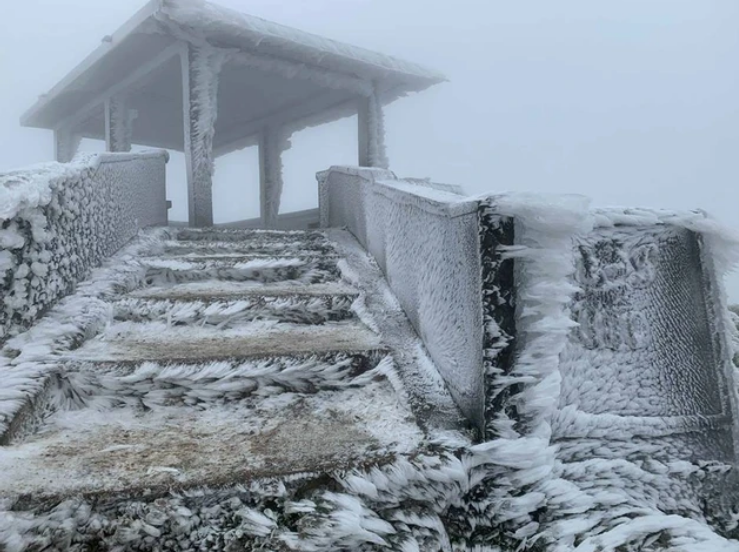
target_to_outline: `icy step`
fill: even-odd
[[[234,299],[215,299],[211,297],[204,301],[163,300],[159,299],[125,298],[113,304],[114,318],[121,321],[160,321],[175,325],[199,324],[204,325],[218,325],[221,329],[256,320],[271,320],[300,324],[322,324],[326,322],[346,320],[354,316],[351,309],[354,299],[353,295],[330,295],[326,296],[304,295],[284,295],[275,297],[256,296]]]
[[[49,393],[58,395],[55,403],[69,410],[88,404],[115,406],[127,405],[153,409],[157,406],[199,406],[203,407],[283,392],[314,393],[325,390],[335,390],[363,386],[383,377],[392,360],[383,352],[365,352],[248,359],[236,359],[179,364],[148,362],[138,365],[81,363],[65,365],[53,378]]]
[[[235,259],[212,261],[202,261],[170,260],[154,258],[141,261],[146,270],[145,281],[147,285],[200,281],[212,279],[235,281],[253,281],[265,283],[285,281],[295,281],[303,283],[320,283],[340,280],[340,274],[336,259],[328,258],[303,258],[284,257],[280,258],[258,258],[249,260]]]
[[[43,430],[50,415],[56,412],[91,407],[102,409],[129,407],[151,409],[162,406],[184,406],[203,408],[283,393],[316,393],[320,391],[346,389],[364,386],[385,377],[392,364],[392,359],[383,352],[358,353],[331,353],[300,356],[221,360],[183,363],[155,362],[113,364],[109,363],[69,362],[60,364],[46,376],[43,385],[38,386],[35,395],[2,436],[1,445],[16,444]]]
[[[298,258],[329,258],[336,257],[335,252],[328,248],[323,249],[273,248],[256,248],[244,251],[225,249],[198,249],[193,251],[189,248],[175,248],[177,249],[167,250],[156,256],[161,259],[178,259],[187,261],[210,260],[222,260],[227,261],[235,259],[244,259],[279,258],[283,257]]]
[[[41,431],[22,443],[0,448],[0,491],[4,497],[22,496],[20,504],[25,508],[78,495],[113,502],[154,493],[166,493],[192,487],[211,488],[248,482],[260,478],[284,476],[306,472],[321,473],[380,463],[395,454],[411,453],[420,446],[422,435],[409,412],[386,380],[379,380],[351,390],[323,391],[309,395],[294,393],[262,396],[203,408],[158,405],[145,409],[129,405],[107,408],[98,403],[73,410],[60,410],[49,417]]]
[[[172,268],[178,270],[201,270],[211,268],[234,268],[251,267],[294,266],[309,262],[323,262],[328,266],[335,265],[341,258],[337,255],[312,254],[301,256],[291,254],[286,256],[278,255],[208,255],[161,257],[141,257],[139,260],[143,266],[150,268]]]
[[[215,241],[248,242],[287,241],[291,242],[302,241],[318,242],[329,243],[322,232],[310,231],[288,231],[266,230],[226,229],[209,228],[201,229],[188,228],[186,229],[179,229],[176,234],[176,239],[183,242],[194,241]]]
[[[200,301],[205,303],[223,300],[234,300],[258,296],[263,297],[285,297],[294,296],[309,297],[346,296],[356,297],[359,293],[355,288],[339,282],[320,283],[307,285],[297,282],[282,282],[272,283],[250,282],[236,282],[213,280],[209,281],[184,283],[172,286],[156,287],[149,287],[130,292],[126,297],[145,299],[155,299],[177,301]]]
[[[82,347],[63,356],[66,361],[106,363],[140,363],[150,361],[156,362],[183,363],[203,362],[212,360],[304,355],[346,352],[364,352],[379,351],[384,349],[378,336],[361,323],[352,322],[331,322],[319,326],[258,322],[225,330],[212,330],[190,326],[171,327],[163,323],[144,323],[122,322],[111,326],[106,333],[88,341]]]
[[[166,255],[183,255],[222,254],[266,254],[271,252],[275,254],[288,254],[288,252],[295,252],[295,254],[329,253],[335,252],[335,247],[323,240],[272,241],[218,242],[204,241],[184,242],[171,240],[163,243],[162,252]]]

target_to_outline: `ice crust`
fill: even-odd
[[[386,462],[330,472],[331,483],[315,485],[315,474],[304,473],[213,489],[195,488],[154,498],[130,497],[121,515],[97,511],[87,499],[75,495],[52,507],[22,513],[0,506],[0,541],[10,550],[21,550],[33,540],[72,533],[76,539],[105,538],[109,546],[153,548],[160,538],[183,550],[195,544],[217,550],[255,542],[266,549],[325,550],[544,550],[548,552],[739,551],[736,460],[737,370],[731,361],[739,341],[719,279],[737,259],[737,239],[704,214],[625,209],[592,210],[585,198],[504,194],[468,199],[394,180],[391,172],[354,169],[326,178],[322,190],[324,221],[347,225],[372,258],[335,231],[331,235],[349,262],[332,258],[335,268],[317,267],[301,283],[335,287],[336,281],[362,289],[351,309],[369,329],[398,332],[390,338],[400,358],[384,360],[376,369],[395,389],[399,399],[386,407],[400,413],[421,389],[430,390],[430,408],[445,403],[454,372],[439,364],[460,359],[443,346],[469,321],[478,324],[472,346],[483,396],[477,412],[483,423],[478,442],[444,424],[454,416],[437,417],[423,436],[407,425],[376,426],[374,438],[400,431]],[[125,333],[130,323],[109,324],[115,311],[104,299],[138,286],[154,270],[164,271],[150,283],[165,287],[190,270],[208,278],[223,276],[235,263],[221,259],[137,261],[174,237],[170,230],[144,234],[30,329],[6,341],[0,361],[4,385],[0,397],[0,422],[6,427],[28,397],[37,393],[70,344],[102,331]],[[339,364],[291,365],[286,369],[224,362],[198,368],[240,378],[239,382],[176,382],[192,375],[192,368],[150,366],[128,376],[84,380],[82,387],[113,389],[130,386],[124,402],[145,398],[157,411],[163,386],[177,400],[188,396],[196,405],[229,397],[237,383],[257,391],[270,408],[288,405],[291,393],[305,385],[340,387],[348,416],[356,409],[371,426],[372,374],[344,381]],[[666,340],[658,333],[689,316],[697,324],[689,333],[711,358],[702,368],[684,351],[675,359],[659,357],[682,349],[680,332]],[[497,241],[488,269],[497,270],[512,261],[513,294],[501,294],[502,281],[486,278],[480,239],[490,233]],[[308,241],[311,235],[223,232],[224,240]],[[202,303],[176,312],[183,325],[201,320],[208,308]],[[155,318],[145,327],[152,331],[166,325],[163,312],[138,303],[132,306]],[[275,258],[264,257],[240,268],[251,272],[274,268]],[[468,321],[458,322],[463,310],[446,309],[446,305],[478,305]],[[303,261],[287,253],[278,269],[298,269]],[[422,340],[417,342],[402,324],[401,305]],[[284,323],[278,320],[246,321],[255,331]],[[606,308],[631,310],[640,315],[608,318]],[[514,316],[514,332],[499,326],[508,308]],[[483,299],[501,299],[500,311],[483,309]],[[207,243],[213,231],[182,231]],[[43,261],[22,276],[44,277]],[[152,478],[177,478],[166,464]],[[2,236],[10,250],[21,242],[16,236]],[[22,458],[8,459],[15,471],[22,469]],[[72,415],[56,420],[60,425],[76,423]],[[200,328],[181,331],[184,337],[208,330]],[[657,308],[657,320],[639,321]],[[218,306],[212,314],[227,317],[228,310]],[[120,452],[113,443],[103,454]]]

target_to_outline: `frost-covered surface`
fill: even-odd
[[[482,312],[480,354],[484,360],[485,400],[485,441],[476,450],[485,450],[485,466],[476,474],[477,487],[462,508],[465,528],[456,526],[469,545],[500,546],[505,550],[531,547],[555,551],[739,550],[737,538],[739,490],[735,469],[737,440],[736,371],[731,362],[731,331],[721,284],[722,274],[736,257],[737,240],[703,213],[676,213],[642,210],[589,210],[586,199],[575,197],[553,198],[508,195],[474,199],[477,257],[455,265],[454,280],[465,271],[481,273],[477,286],[457,288],[454,294],[458,304],[468,291]],[[384,176],[375,171],[335,168],[321,178],[324,223],[347,226],[378,260],[411,320],[420,302],[420,287],[392,277],[394,259],[386,254],[394,239],[406,243],[404,261],[421,273],[432,253],[414,254],[406,234],[421,208],[452,219],[464,217],[469,203],[420,189],[401,181],[380,182]],[[415,232],[428,244],[445,244],[454,233],[450,226],[438,227],[429,221]],[[380,231],[373,228],[377,215],[373,194],[393,201],[381,211],[403,213],[391,224],[381,217]],[[447,371],[434,359],[453,390],[462,372]],[[435,334],[418,329],[431,352]],[[448,278],[438,278],[437,289],[449,288]]]
[[[4,299],[0,316],[0,341],[32,323],[43,312],[74,289],[75,285],[89,274],[89,270],[114,253],[142,227],[166,222],[164,174],[165,153],[133,155],[109,155],[82,157],[69,164],[50,163],[29,169],[0,174],[0,291]]]
[[[10,551],[44,546],[111,549],[432,550],[602,552],[739,550],[736,459],[736,369],[730,361],[738,338],[727,313],[719,276],[733,260],[731,237],[703,215],[620,210],[590,211],[585,199],[505,195],[467,200],[407,182],[373,182],[374,171],[356,170],[329,191],[329,218],[343,216],[368,253],[342,230],[310,233],[160,229],[140,239],[29,331],[9,341],[0,357],[11,382],[0,403],[6,427],[19,420],[0,452],[2,494],[0,540]],[[466,367],[482,388],[480,442],[473,444],[453,404],[450,381],[461,373],[443,370],[433,352],[434,342],[451,339],[413,317],[429,317],[447,333],[466,332],[454,316],[468,300],[479,337]],[[314,303],[327,295],[341,296],[340,310],[350,317],[332,321],[333,303]],[[284,321],[276,304],[307,319]],[[365,178],[379,197],[367,199]],[[337,205],[337,196],[355,203]]]
[[[410,82],[422,88],[446,79],[440,74],[415,64],[284,26],[201,0],[164,0],[156,16],[162,23],[173,25],[191,32],[195,37],[207,40],[214,44],[224,43],[232,45],[237,44],[247,50],[255,49],[267,57],[286,58],[310,66],[325,68],[341,74],[358,74],[370,81],[386,79],[397,86],[398,82]]]
[[[283,189],[283,172],[282,153],[291,147],[288,132],[278,127],[269,127],[263,131],[260,143],[260,169],[262,176],[261,200],[263,208],[263,222],[267,228],[276,228],[279,214],[280,200]]]
[[[393,291],[425,345],[464,414],[479,427],[483,427],[484,394],[482,360],[483,329],[481,299],[481,277],[477,214],[477,204],[450,193],[393,179],[392,173],[382,170],[342,168],[334,167],[322,185],[324,218],[332,226],[346,226],[369,251],[383,270]]]
[[[82,140],[82,136],[68,130],[58,129],[54,131],[55,153],[55,160],[60,163],[68,163],[73,160],[77,153]]]
[[[739,550],[739,544],[725,539],[737,536],[735,465],[736,385],[730,360],[719,271],[727,266],[727,234],[701,213],[680,215],[642,211],[590,211],[575,202],[567,215],[553,204],[536,205],[535,198],[491,198],[481,220],[496,230],[507,216],[515,221],[515,246],[501,248],[503,258],[516,259],[516,331],[512,337],[496,324],[486,328],[497,355],[513,339],[515,354],[496,367],[493,433],[500,440],[528,441],[531,458],[540,458],[537,476],[529,479],[529,485],[511,489],[512,496],[525,503],[528,514],[519,520],[520,528],[547,550]]]
[[[145,270],[135,258],[138,254],[148,251],[160,237],[154,232],[138,238],[99,268],[92,270],[89,280],[79,284],[75,293],[63,299],[29,329],[9,339],[1,350],[0,367],[2,374],[3,392],[0,402],[0,439],[6,443],[14,431],[23,429],[17,424],[25,424],[26,415],[18,416],[48,383],[48,377],[57,368],[59,353],[75,348],[102,330],[110,322],[113,312],[110,304],[105,301],[138,287],[144,282]]]
[[[368,98],[364,99],[360,105],[358,116],[358,120],[360,131],[359,145],[360,151],[359,164],[364,167],[387,169],[389,165],[385,142],[385,131],[384,114],[381,100],[376,89]]]
[[[233,301],[235,315],[228,330],[187,316],[175,320],[115,320],[117,306],[150,292],[151,299],[184,285],[190,297],[207,298],[208,284],[151,281],[151,254],[188,245],[177,237],[213,238],[213,231],[157,231],[138,239],[33,328],[7,345],[3,362],[16,379],[15,406],[36,397],[0,453],[1,465],[0,542],[12,551],[48,545],[60,548],[93,546],[104,549],[231,549],[235,546],[310,550],[395,548],[425,550],[451,541],[442,516],[467,484],[466,468],[453,451],[470,442],[451,425],[435,426],[433,440],[422,431],[411,413],[412,394],[404,389],[414,363],[424,360],[420,345],[389,290],[381,291],[380,305],[393,305],[391,323],[400,335],[391,335],[391,357],[375,332],[387,326],[381,309],[354,286],[375,285],[379,271],[358,279],[320,234],[225,232],[224,250],[233,252],[236,235],[278,242],[285,253],[318,243],[344,282],[313,284],[292,280],[267,284],[237,281],[219,273],[210,281],[220,301]],[[259,285],[277,297],[312,298],[333,294],[353,299],[354,321],[318,321],[313,325],[286,323],[259,316],[241,318],[240,297],[222,295],[247,291],[254,299]],[[98,363],[90,360],[122,340],[156,343],[155,352],[181,338],[174,351],[157,361],[144,361],[130,345]],[[431,364],[426,359],[415,378],[436,391],[427,404],[454,408]],[[271,347],[260,352],[253,343],[278,333]],[[226,346],[246,337],[253,341],[229,353]],[[86,320],[78,315],[87,304],[99,308]],[[155,310],[189,304],[165,299]],[[201,346],[204,339],[222,340],[211,349]],[[202,266],[189,256],[184,271]],[[190,345],[192,353],[185,358],[176,354]],[[304,305],[307,312],[317,308],[309,299]],[[306,238],[300,248],[287,244]],[[299,293],[317,287],[315,296]],[[252,304],[257,315],[263,306]]]
[[[31,494],[35,502],[82,493],[111,493],[177,485],[181,487],[210,482],[253,479],[266,476],[344,468],[361,461],[370,462],[379,456],[413,452],[423,438],[418,428],[405,420],[407,412],[382,376],[382,369],[358,374],[351,358],[338,358],[330,362],[307,358],[282,363],[264,362],[238,364],[214,363],[201,366],[186,366],[145,364],[133,372],[83,368],[61,372],[54,395],[53,413],[45,419],[40,430],[20,444],[0,448],[0,461],[3,465],[0,486],[7,495]],[[378,411],[385,412],[382,420],[375,419]]]
[[[128,109],[127,103],[125,98],[121,96],[112,96],[106,104],[106,140],[109,146],[109,151],[114,152],[129,152],[131,149],[131,142],[134,122],[137,115],[137,111]]]

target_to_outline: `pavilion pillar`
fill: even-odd
[[[55,153],[55,161],[62,163],[68,163],[73,159],[77,152],[82,139],[81,136],[71,131],[64,129],[58,129],[54,131]]]
[[[388,168],[389,162],[386,154],[384,120],[384,114],[376,87],[370,96],[360,98],[358,109],[358,135],[359,153],[358,158],[359,166],[365,167]]]
[[[186,162],[188,193],[189,221],[190,226],[202,227],[213,225],[212,187],[212,179],[214,172],[213,142],[217,115],[217,98],[220,72],[226,56],[224,52],[211,47],[186,44],[182,57],[184,121],[184,150]]]
[[[131,149],[131,141],[133,130],[133,123],[137,115],[136,111],[128,109],[125,99],[119,96],[113,96],[105,101],[105,126],[106,148],[108,152],[129,152]]]
[[[272,229],[277,228],[278,217],[282,192],[284,183],[283,178],[283,172],[282,153],[290,147],[289,137],[285,129],[277,126],[270,126],[263,129],[260,134],[259,141],[260,181],[260,212],[262,227]]]

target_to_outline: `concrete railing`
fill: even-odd
[[[374,169],[335,167],[319,175],[322,226],[346,227],[375,258],[449,388],[460,409],[488,440],[505,435],[548,435],[552,442],[612,434],[654,440],[664,447],[682,446],[679,457],[734,462],[738,445],[736,380],[721,275],[723,267],[715,265],[731,250],[717,224],[701,212],[679,213],[643,210],[591,210],[585,198],[505,195],[469,198],[396,178],[391,172]]]
[[[91,268],[98,266],[134,236],[143,227],[168,224],[165,183],[165,165],[169,156],[164,150],[134,154],[105,154],[82,157],[68,164],[52,163],[0,174],[0,295],[3,299],[0,314],[0,341],[33,323],[42,313],[73,290],[78,282],[85,278]]]
[[[451,192],[398,180],[388,171],[376,169],[335,167],[318,177],[322,226],[346,227],[373,256],[381,267],[391,287],[448,385],[451,393],[464,414],[477,426],[483,428],[484,419],[482,270],[479,240],[478,202],[464,198]]]

